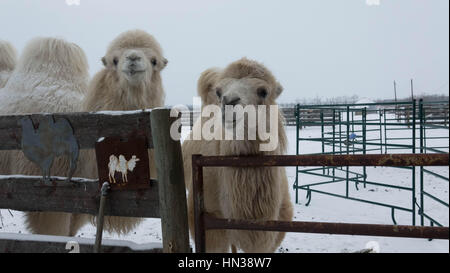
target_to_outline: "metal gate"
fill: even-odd
[[[426,102],[413,100],[408,102],[399,102],[356,104],[328,105],[296,105],[296,112],[297,123],[296,130],[296,155],[302,154],[302,142],[307,141],[318,142],[321,146],[321,151],[314,154],[350,155],[355,154],[385,154],[389,152],[416,153],[448,153],[448,145],[433,145],[439,140],[448,140],[448,102]],[[402,186],[370,180],[366,166],[359,168],[325,166],[316,168],[302,168],[296,167],[296,176],[294,186],[295,194],[295,202],[299,204],[299,190],[306,191],[306,200],[305,205],[310,205],[313,193],[318,193],[390,208],[393,223],[396,224],[395,214],[397,210],[410,213],[412,226],[416,224],[416,214],[419,213],[421,225],[424,225],[424,218],[428,219],[431,225],[443,225],[433,218],[425,212],[424,199],[431,199],[448,208],[448,203],[424,190],[424,176],[431,175],[440,179],[448,185],[448,178],[437,172],[423,167],[419,168],[420,184],[417,188],[416,166],[399,166],[395,167],[410,172],[411,182],[409,186]],[[358,192],[360,183],[365,188],[370,185],[409,192],[411,197],[408,206],[375,201],[353,196],[350,191],[350,187],[354,187]],[[314,126],[320,127],[320,137],[303,137],[301,127]],[[321,186],[336,183],[345,184],[345,194],[318,189]],[[301,183],[300,175],[311,175],[319,178],[323,181],[312,183]],[[431,135],[432,131],[440,131],[440,135]]]

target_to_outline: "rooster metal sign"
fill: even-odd
[[[50,181],[50,170],[53,164],[54,159],[59,156],[65,156],[69,159],[70,165],[67,176],[67,181],[70,181],[76,169],[79,152],[79,148],[71,126],[68,120],[61,118],[59,118],[55,121],[51,115],[47,116],[39,122],[39,127],[36,129],[30,117],[23,117],[18,121],[22,128],[22,141],[21,139],[22,150],[25,156],[31,161],[38,165],[42,172],[45,183]]]
[[[129,190],[144,189],[150,187],[150,176],[148,152],[147,142],[145,137],[133,137],[127,138],[111,137],[100,138],[95,145],[99,178],[100,185],[104,182],[109,182],[112,190]]]

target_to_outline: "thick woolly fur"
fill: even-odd
[[[293,210],[288,189],[288,183],[285,168],[278,167],[264,168],[238,168],[227,167],[223,168],[204,168],[204,202],[206,211],[220,218],[291,221],[293,216]],[[221,100],[216,94],[218,88],[226,94],[237,94],[244,105],[276,105],[276,98],[282,93],[282,88],[270,71],[260,63],[243,58],[231,64],[223,70],[215,69],[209,69],[202,73],[198,82],[198,92],[202,99],[203,106],[208,103],[219,104]],[[194,236],[193,205],[191,162],[192,154],[213,155],[280,155],[285,153],[287,141],[283,125],[282,115],[278,112],[278,133],[279,143],[275,150],[268,152],[259,151],[260,140],[214,140],[210,141],[200,140],[187,140],[182,143],[185,177],[188,190],[188,212],[191,235]],[[285,233],[279,232],[245,231],[233,230],[215,230],[206,232],[206,252],[228,252],[233,245],[245,252],[274,252],[284,239]],[[256,95],[258,89],[261,85],[265,87],[268,93],[266,97],[261,98]],[[197,119],[195,126],[199,123]]]
[[[101,59],[105,67],[95,75],[89,84],[88,93],[83,103],[84,110],[89,111],[112,110],[130,110],[145,109],[164,106],[164,99],[165,95],[162,84],[161,76],[161,72],[167,64],[167,60],[163,56],[161,47],[154,37],[146,32],[141,30],[132,30],[120,34],[116,39],[112,41],[107,50],[106,55]],[[121,233],[127,233],[136,227],[142,220],[141,218],[121,217],[105,217],[105,222],[104,227],[106,231]],[[156,178],[156,168],[155,168],[153,151],[149,151],[150,163],[150,170],[152,178]],[[84,163],[93,167],[90,171],[91,176],[98,173],[94,163],[95,156],[92,151],[92,161]],[[95,224],[95,218],[93,218],[91,223]]]
[[[88,77],[88,66],[86,57],[82,49],[75,44],[67,42],[61,39],[49,38],[36,38],[29,42],[25,48],[20,58],[16,67],[6,85],[0,92],[1,113],[9,114],[20,113],[61,112],[71,112],[80,110],[80,104],[84,96],[87,89]]]
[[[6,85],[0,92],[0,114],[52,113],[61,112],[76,112],[81,110],[81,103],[87,89],[88,77],[88,66],[86,57],[83,51],[79,46],[61,39],[51,38],[36,38],[29,42],[21,55],[17,65]],[[49,212],[27,212],[26,217],[26,225],[33,233],[71,236],[75,235],[79,228],[89,221],[87,215]],[[38,167],[26,159],[22,152],[16,151],[14,152],[6,152],[1,154],[0,162],[9,162],[8,166],[2,166],[1,173],[7,174],[42,175]],[[56,158],[51,171],[51,175],[58,176],[66,176],[69,168],[69,161],[65,158]],[[78,164],[85,159],[86,154],[81,151]],[[77,170],[74,175],[79,177],[82,170]]]
[[[9,42],[0,40],[0,88],[3,88],[8,80],[10,76],[16,65],[17,54],[15,49]]]
[[[17,59],[17,54],[15,48],[9,42],[0,40],[0,90],[4,87],[16,65]],[[6,158],[8,153],[0,150],[0,174],[8,174],[10,166],[10,162],[6,160],[1,160]]]

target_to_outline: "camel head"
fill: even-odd
[[[276,80],[270,71],[260,63],[243,58],[232,63],[222,71],[210,70],[209,74],[204,74],[210,81],[213,80],[209,85],[203,84],[203,86],[208,86],[207,92],[198,89],[203,101],[215,101],[222,109],[222,124],[226,129],[235,128],[240,122],[245,121],[244,126],[246,130],[250,126],[257,126],[261,113],[258,112],[258,106],[265,106],[265,108],[261,107],[261,109],[265,109],[266,121],[268,124],[270,117],[270,106],[278,104],[275,101],[282,92],[283,88]],[[244,110],[252,108],[255,110],[256,118],[255,122],[245,118],[244,115],[227,115],[226,111],[227,107],[235,107],[240,105]],[[212,77],[211,73],[218,73]],[[203,83],[201,78],[198,83]],[[215,100],[211,99],[215,95]]]
[[[162,55],[162,51],[160,46],[153,36],[141,30],[132,30],[121,34],[112,42],[106,54],[102,59],[104,66],[108,69],[114,71],[121,85],[127,87],[132,86],[137,87],[149,82],[155,74],[158,74],[167,65],[168,61]]]

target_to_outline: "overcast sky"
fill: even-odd
[[[105,0],[79,0],[80,5],[67,5],[78,0],[0,0],[0,39],[10,41],[20,53],[27,41],[36,36],[55,36],[62,37],[81,46],[88,57],[91,76],[101,68],[101,59],[109,42],[123,31],[137,28],[145,30],[154,35],[162,46],[169,63],[162,76],[166,94],[166,105],[192,104],[192,98],[196,93],[196,82],[201,72],[210,67],[217,66],[222,67],[235,60],[244,56],[260,61],[271,70],[286,89],[278,101],[288,103],[302,98],[343,96],[356,94],[361,97],[378,98],[393,98],[393,81],[397,80],[399,97],[410,96],[409,79],[414,78],[415,93],[430,93],[449,94],[449,0],[380,0],[379,5],[368,5],[365,0],[295,0],[291,1],[237,0],[182,0],[178,1],[130,0],[119,1]]]

